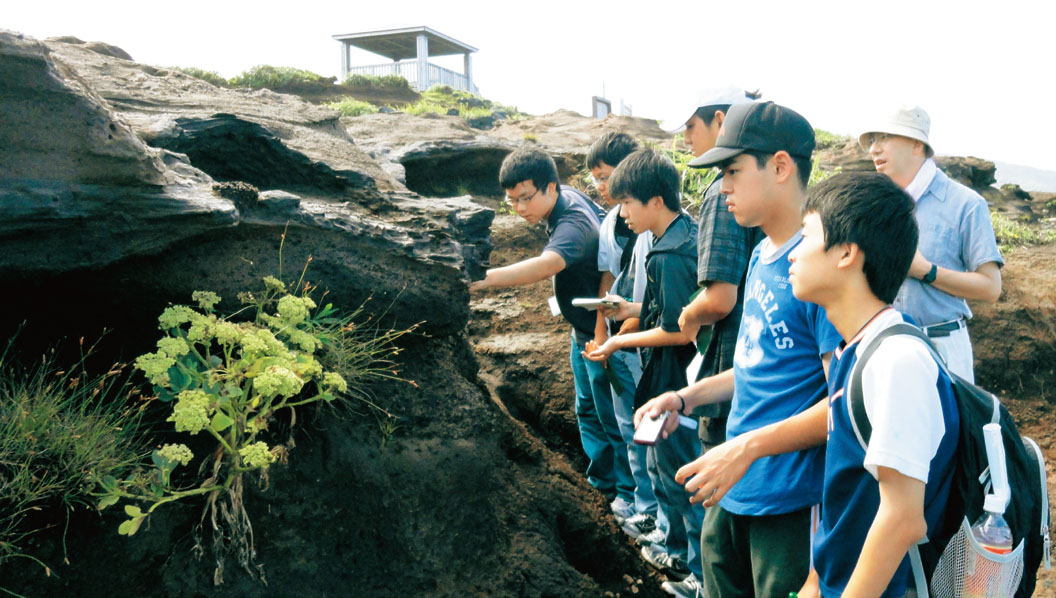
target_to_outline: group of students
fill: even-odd
[[[859,352],[883,330],[904,320],[920,326],[939,346],[954,373],[971,380],[972,356],[965,321],[972,316],[964,299],[996,300],[1000,292],[999,255],[985,200],[936,168],[928,135],[931,121],[920,107],[903,108],[859,137],[879,172],[837,174],[807,190],[816,138],[809,122],[788,107],[757,100],[741,90],[722,90],[701,95],[687,120],[675,120],[694,156],[689,166],[722,171],[705,192],[696,219],[681,208],[680,177],[670,160],[619,132],[605,134],[591,146],[586,162],[606,212],[580,191],[560,184],[554,160],[539,150],[518,150],[504,160],[499,177],[509,205],[531,225],[544,220],[550,240],[539,256],[489,271],[470,291],[534,283],[552,277],[557,305],[572,328],[570,351],[581,440],[589,461],[587,480],[607,497],[620,527],[642,546],[642,558],[670,575],[662,589],[682,597],[867,596],[901,597],[913,591],[906,554],[943,512],[957,440],[957,412],[949,380],[920,341],[893,336],[878,347],[862,371],[864,403],[874,430],[866,451],[856,442],[846,406],[845,388]],[[649,446],[634,443],[634,430],[647,418],[666,417],[661,440]],[[573,298],[605,297],[596,313],[573,305]]]

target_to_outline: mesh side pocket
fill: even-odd
[[[1020,583],[1024,567],[1023,555],[1024,545],[1022,540],[1012,552],[1003,555],[990,552],[978,544],[971,531],[969,522],[965,517],[960,528],[950,541],[939,560],[930,584],[931,594],[934,598],[1005,598],[1013,596]]]

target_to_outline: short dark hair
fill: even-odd
[[[710,126],[714,120],[716,111],[721,111],[724,115],[729,109],[731,104],[721,104],[717,105],[710,105],[698,107],[694,113],[694,115],[700,118],[705,126]]]
[[[870,289],[875,296],[886,303],[893,302],[908,272],[916,250],[918,239],[918,229],[914,214],[915,205],[911,197],[885,175],[878,173],[850,172],[832,176],[811,189],[804,204],[803,213],[818,213],[824,232],[826,250],[838,244],[851,243],[856,244],[864,255],[864,272]]]
[[[653,197],[660,196],[668,209],[675,212],[680,212],[680,179],[677,169],[671,161],[654,150],[646,148],[634,152],[627,157],[617,166],[609,180],[610,195],[617,200],[631,198],[645,204]]]
[[[796,156],[789,154],[793,161],[796,167],[801,188],[806,189],[808,185],[813,165],[811,158],[805,158]],[[743,152],[755,158],[758,168],[763,169],[774,153],[760,152],[758,151],[748,150]],[[728,163],[727,161],[723,166]]]
[[[554,183],[556,190],[560,193],[560,186],[557,168],[553,158],[543,151],[532,149],[519,149],[510,154],[503,160],[499,174],[499,183],[502,188],[508,190],[513,188],[523,181],[531,180],[537,190],[544,190],[549,183]]]
[[[586,165],[588,169],[593,169],[602,163],[615,167],[626,157],[640,148],[638,142],[630,136],[621,132],[610,131],[593,142],[587,154]]]

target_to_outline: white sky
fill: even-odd
[[[590,97],[605,91],[617,111],[621,99],[633,107],[634,115],[659,118],[671,111],[691,113],[696,89],[732,85],[763,90],[764,97],[798,110],[817,128],[853,135],[904,102],[920,104],[932,115],[931,143],[940,154],[969,155],[1056,171],[1056,46],[1053,42],[1056,5],[1048,0],[898,0],[673,2],[588,2],[541,0],[510,2],[398,0],[301,1],[183,0],[178,2],[61,0],[48,2],[7,2],[0,14],[0,26],[40,38],[67,35],[119,45],[139,62],[163,66],[195,66],[231,77],[257,64],[298,67],[326,75],[339,75],[340,44],[330,37],[335,34],[424,25],[481,50],[473,58],[474,78],[484,96],[537,115],[561,108],[590,113]],[[386,58],[356,53],[352,64],[386,63]],[[461,58],[435,61],[461,70]]]

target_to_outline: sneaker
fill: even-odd
[[[659,545],[652,545],[643,547],[641,553],[644,560],[651,565],[664,573],[680,580],[685,578],[691,574],[688,567],[681,558],[671,555]]]
[[[618,497],[611,502],[610,506],[617,524],[621,526],[624,522],[635,514],[633,505],[620,497]]]
[[[666,581],[661,584],[661,588],[666,592],[680,598],[697,598],[702,595],[702,589],[701,584],[692,573],[681,581]]]
[[[663,545],[666,540],[666,536],[660,528],[655,528],[651,531],[641,535],[636,539],[637,543],[642,546],[657,545]]]
[[[655,518],[647,513],[638,513],[624,521],[621,527],[631,538],[637,540],[643,535],[651,532],[656,529]]]

